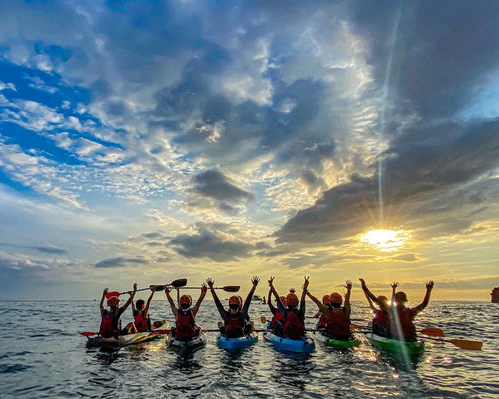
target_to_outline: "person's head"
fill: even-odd
[[[398,305],[402,305],[408,302],[407,296],[405,292],[400,291],[395,294],[395,300]]]
[[[388,302],[388,298],[385,296],[384,296],[381,295],[377,297],[378,301],[383,304],[387,304]]]
[[[120,301],[118,296],[111,296],[111,297],[107,299],[107,305],[111,308],[115,308],[119,306]]]
[[[141,310],[143,309],[145,304],[144,300],[140,299],[136,301],[136,306],[137,310]]]
[[[180,305],[181,309],[185,310],[189,309],[192,304],[192,299],[190,295],[182,295],[179,300]]]
[[[336,308],[340,307],[343,301],[343,298],[340,293],[334,292],[330,295],[331,306]]]
[[[297,295],[293,293],[289,293],[286,297],[286,305],[288,309],[293,309],[297,307],[299,302]]]
[[[240,296],[231,296],[229,299],[229,307],[231,312],[234,313],[238,312],[242,305],[242,300]]]
[[[285,306],[287,306],[286,299],[286,297],[284,296],[280,296],[281,303]]]
[[[328,306],[332,305],[331,304],[330,296],[328,295],[324,295],[322,299],[322,301],[323,305]]]

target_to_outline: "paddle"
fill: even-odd
[[[420,331],[420,332],[425,335],[429,336],[438,337],[444,337],[445,335],[443,331],[441,329],[437,328],[426,328]]]
[[[142,291],[148,290],[152,290],[155,287],[157,292],[164,290],[166,286],[171,286],[174,288],[179,288],[185,286],[187,283],[187,279],[178,279],[173,281],[169,284],[161,285],[150,285],[150,286],[146,288],[138,289],[137,292]],[[107,294],[107,298],[108,298],[112,296],[116,296],[129,293],[130,291],[123,292],[119,293],[115,291],[114,291]]]
[[[95,332],[79,332],[79,334],[84,336],[88,337],[99,334]]]
[[[226,292],[237,292],[240,290],[240,286],[225,286],[223,287],[213,287],[213,289],[218,289],[222,290]],[[201,287],[180,287],[183,289],[201,289]]]
[[[471,350],[481,350],[483,343],[479,341],[464,340],[458,339],[451,339],[435,338],[427,336],[426,336],[421,337],[421,338],[433,340],[440,342],[444,342],[451,343],[457,347],[464,349]]]

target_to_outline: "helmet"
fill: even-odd
[[[289,293],[286,297],[286,302],[287,306],[297,306],[299,302],[298,297],[293,293]]]
[[[113,296],[107,299],[107,305],[111,307],[118,306],[120,302],[119,297],[117,296]]]
[[[395,300],[397,304],[399,304],[404,303],[408,301],[407,296],[405,292],[400,291],[395,294]]]
[[[329,305],[331,304],[331,300],[329,295],[324,295],[322,299],[322,303],[325,305]]]
[[[283,305],[286,306],[287,303],[286,298],[287,297],[281,296],[280,295],[280,299]]]
[[[385,303],[385,305],[388,301],[387,297],[385,296],[380,295],[380,296],[377,297],[377,300],[382,303]]]
[[[229,299],[229,305],[233,304],[237,304],[237,305],[241,306],[242,302],[241,297],[239,296],[231,296]]]
[[[192,299],[190,295],[182,295],[179,300],[180,305],[185,304],[189,305],[189,307],[192,303]]]
[[[330,296],[331,303],[334,304],[342,304],[343,300],[342,296],[338,293],[337,292],[333,292]]]

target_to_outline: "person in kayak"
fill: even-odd
[[[151,286],[151,294],[148,299],[146,305],[144,300],[140,299],[136,301],[135,306],[132,300],[132,309],[134,318],[134,322],[130,323],[126,326],[128,333],[137,333],[142,332],[151,331],[151,324],[150,317],[148,313],[150,303],[153,297],[156,290],[156,286]]]
[[[253,330],[253,323],[249,320],[248,312],[254,293],[259,282],[259,278],[255,275],[251,281],[253,285],[246,298],[243,306],[242,302],[242,298],[238,296],[231,296],[229,299],[229,310],[224,309],[213,287],[214,281],[210,278],[207,279],[207,284],[210,289],[218,311],[223,320],[223,323],[219,321],[218,326],[222,334],[229,338],[238,338],[248,334]]]
[[[192,297],[189,295],[182,295],[179,299],[180,308],[177,308],[173,299],[170,294],[171,288],[167,285],[165,285],[165,292],[173,314],[174,314],[176,323],[174,328],[172,328],[172,334],[178,341],[189,341],[198,335],[199,335],[200,329],[196,324],[195,319],[201,305],[207,293],[207,288],[205,284],[202,284],[201,293],[194,307],[192,309]]]
[[[119,307],[120,301],[118,295],[114,295],[107,298],[107,304],[110,308],[108,311],[104,306],[104,301],[108,293],[108,288],[104,289],[102,298],[100,302],[101,320],[99,335],[103,338],[116,338],[123,333],[126,334],[126,330],[122,332],[121,329],[121,322],[120,317],[127,308],[133,301],[137,288],[137,283],[134,283],[133,290],[128,292],[130,296],[126,303],[121,307]]]
[[[360,278],[361,285],[364,293],[373,312],[374,316],[372,322],[372,329],[374,334],[384,337],[390,337],[390,308],[387,297],[381,296],[376,297],[367,287],[364,279]],[[377,306],[376,308],[375,303]]]
[[[325,329],[326,325],[326,318],[324,314],[319,310],[314,316],[314,318],[319,318],[316,328],[319,329]],[[330,296],[328,295],[324,295],[322,299],[322,303],[325,307],[329,307],[331,304]]]
[[[416,315],[425,309],[429,302],[431,293],[434,286],[433,280],[426,283],[426,294],[421,304],[413,308],[405,307],[408,301],[406,293],[401,291],[396,292],[396,290],[398,283],[391,284],[392,288],[392,305],[394,307],[390,321],[390,333],[392,338],[412,342],[417,341],[417,336],[414,321]]]
[[[267,301],[269,308],[273,315],[273,317],[270,323],[270,329],[274,330],[276,323],[281,323],[281,326],[284,321],[284,317],[272,303],[271,298],[272,300],[272,291],[270,288],[268,296],[268,301]],[[281,295],[280,299],[282,303],[286,306],[286,297],[282,296]]]
[[[319,307],[320,312],[324,315],[326,322],[325,333],[328,337],[339,340],[347,340],[351,338],[350,321],[350,315],[351,311],[350,304],[350,297],[352,285],[351,281],[347,280],[344,287],[348,290],[345,295],[344,305],[342,308],[343,298],[338,292],[333,292],[330,296],[330,305],[326,306],[323,304],[309,292],[306,293],[312,301]]]
[[[305,315],[305,298],[309,283],[309,278],[306,277],[303,285],[303,289],[300,301],[298,299],[295,293],[289,293],[286,297],[286,305],[283,304],[273,285],[274,277],[271,277],[268,282],[271,291],[274,295],[277,301],[278,310],[282,315],[285,321],[281,322],[276,322],[274,332],[275,335],[282,336],[286,338],[298,340],[305,336],[305,325],[304,321]]]

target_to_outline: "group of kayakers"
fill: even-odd
[[[347,280],[345,286],[346,292],[343,297],[339,292],[334,292],[329,295],[324,295],[321,302],[308,290],[309,278],[305,277],[300,299],[293,288],[286,296],[280,296],[274,286],[274,276],[268,280],[269,290],[267,303],[273,316],[268,327],[277,336],[297,340],[305,336],[305,300],[307,295],[319,308],[317,328],[327,337],[339,340],[347,340],[351,338],[351,308],[350,299],[352,282]],[[209,288],[222,321],[217,324],[221,334],[229,338],[238,338],[251,333],[255,327],[248,313],[253,296],[260,280],[256,276],[251,279],[252,286],[244,302],[240,296],[230,296],[228,309],[224,308],[215,291],[213,279],[209,278],[201,288],[201,293],[194,307],[191,295],[181,295],[177,305],[170,294],[171,287],[167,285],[163,286],[175,320],[175,325],[172,329],[172,334],[177,340],[188,341],[197,336],[201,331],[196,322],[196,316]],[[374,314],[372,325],[373,333],[380,336],[409,341],[416,341],[416,331],[414,323],[414,317],[428,305],[434,283],[431,281],[426,284],[426,294],[422,304],[412,308],[406,307],[407,295],[401,291],[397,291],[397,283],[392,283],[392,297],[390,303],[386,296],[376,296],[368,289],[364,280],[360,279],[363,291]],[[133,303],[134,297],[137,291],[137,284],[133,284],[133,290],[128,292],[129,297],[126,303],[120,307],[119,292],[110,292],[105,288],[100,304],[102,320],[99,335],[104,338],[108,338],[151,330],[152,326],[148,312],[151,301],[156,291],[156,286],[151,286],[152,291],[147,301],[139,300]],[[121,327],[120,317],[131,303],[135,320],[123,329]],[[105,309],[104,302],[106,298],[109,309]],[[276,306],[271,302],[275,300]]]

